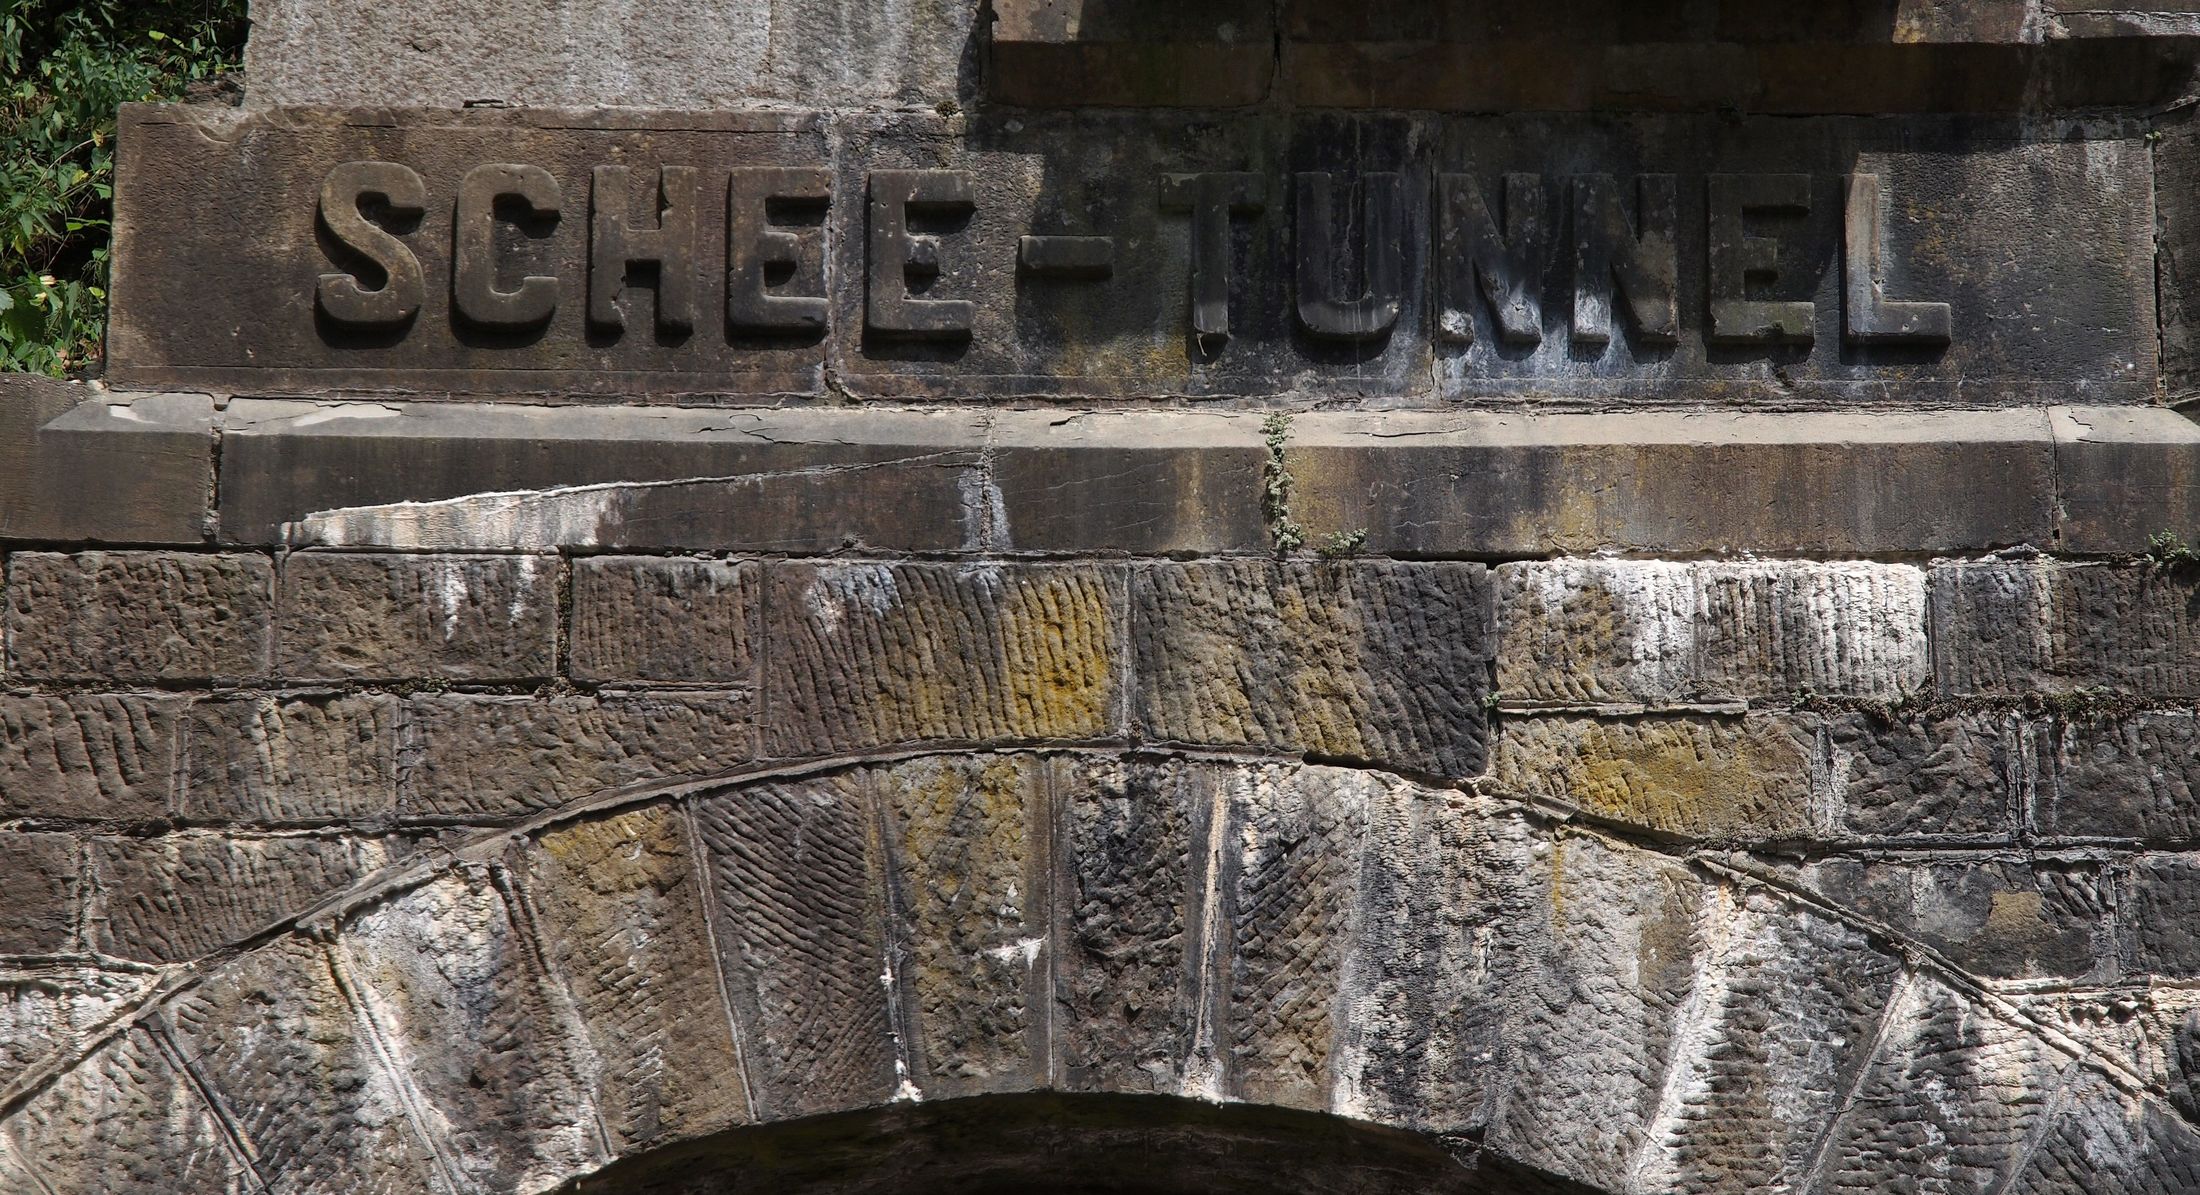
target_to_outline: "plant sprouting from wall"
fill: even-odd
[[[60,375],[97,369],[103,359],[117,110],[125,102],[180,98],[192,84],[213,79],[236,68],[246,26],[246,0],[0,0],[0,216],[0,368]]]

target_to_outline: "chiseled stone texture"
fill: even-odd
[[[1829,716],[1822,722],[1825,779],[1841,800],[1841,825],[1847,836],[1864,841],[1927,840],[2013,841],[2021,811],[2034,791],[2045,727],[2022,715],[1982,712],[1887,718],[1861,712]]]
[[[1934,667],[1941,692],[1949,696],[2092,692],[2168,700],[2200,695],[2200,573],[2139,565],[2069,564],[2044,560],[1945,564],[1933,570]]]
[[[100,953],[137,961],[171,962],[198,958],[303,911],[316,901],[387,862],[390,854],[381,842],[337,837],[239,837],[192,833],[146,838],[98,838],[91,843],[94,892],[89,927]]]
[[[750,698],[742,692],[653,692],[533,697],[456,694],[417,695],[406,700],[398,761],[398,808],[406,819],[471,820],[507,818],[641,780],[711,774],[754,758]]]
[[[1632,703],[1648,705],[1825,696],[1891,700],[1918,690],[1928,679],[1925,572],[1913,566],[1864,562],[1698,562],[1564,559],[1501,565],[1495,570],[1499,625],[1498,688],[1506,702],[1533,705]]]
[[[2035,818],[2038,832],[2044,836],[2089,839],[2120,839],[2189,846],[2200,840],[2200,720],[2190,710],[2141,713],[2104,721],[2074,720],[2057,727]]]
[[[576,681],[607,683],[656,682],[745,685],[754,683],[754,625],[760,597],[758,566],[752,563],[637,557],[606,557],[578,560],[573,567],[569,671]]]
[[[185,724],[178,816],[189,821],[280,826],[371,821],[394,814],[398,699],[385,693],[283,697],[261,694],[213,700],[194,705]]]
[[[282,569],[278,626],[278,670],[287,678],[307,680],[401,680],[414,678],[482,682],[542,679],[553,674],[556,636],[558,562],[528,555],[489,557],[304,552],[289,556]]]
[[[1481,565],[1462,563],[1240,561],[1150,565],[1135,570],[1132,586],[1137,721],[1142,734],[1161,741],[1244,745],[1379,762],[1430,774],[1463,777],[1481,772],[1487,755],[1486,698],[1491,645],[1486,574]]]
[[[1763,842],[1804,838],[1827,830],[1830,811],[1814,795],[1811,772],[1815,737],[1805,726],[1784,717],[1671,715],[1615,719],[1544,715],[1505,718],[1488,783],[1501,795],[1545,800],[1580,809],[1596,817],[1673,836],[1724,842]]]
[[[0,955],[62,954],[75,945],[77,916],[82,888],[82,855],[79,843],[69,835],[20,831],[0,833],[0,877],[5,877],[6,895],[0,902]]]
[[[1120,734],[1124,685],[1125,569],[1098,565],[795,563],[770,567],[767,580],[765,638],[769,645],[762,693],[764,754],[784,758],[927,740],[1078,740]]]
[[[142,974],[104,970],[88,966],[37,965],[0,971],[0,1088],[12,1084],[25,1069],[87,1046],[87,1036],[149,987],[149,977]]]
[[[1857,914],[1900,931],[1906,937],[1931,948],[1970,974],[1993,979],[2113,979],[2116,972],[2112,889],[2097,863],[2084,860],[2022,859],[1999,855],[1967,858],[1892,856],[1859,861],[1831,860],[1805,867],[1800,882]]]
[[[137,821],[160,818],[169,808],[184,699],[134,694],[0,695],[0,815]]]
[[[299,930],[265,935],[159,992],[134,1025],[0,1115],[0,1178],[29,1172],[54,1191],[101,1190],[102,1173],[196,1189],[327,1193],[558,1190],[609,1162],[729,1126],[985,1091],[1155,1092],[1320,1111],[1438,1139],[1478,1138],[1485,1156],[1590,1190],[1618,1192],[2177,1191],[2193,1171],[2192,1131],[2169,1099],[2191,1039],[2166,992],[2163,1061],[2132,1066],[2132,1034],[2094,1030],[1993,997],[1939,960],[1978,947],[1947,924],[1976,910],[1989,935],[2017,904],[2099,903],[2084,863],[1999,863],[1993,892],[1963,886],[1978,869],[1891,877],[1759,874],[1602,835],[1510,799],[1357,769],[1135,750],[953,751],[694,790],[680,787],[523,829],[458,833]],[[2026,948],[2012,978],[2072,973],[2055,952]],[[2189,901],[2190,877],[2163,875],[2162,899]],[[256,1174],[240,1187],[228,1169],[247,1156]]]
[[[13,680],[86,681],[106,684],[252,678],[268,672],[273,567],[263,555],[96,551],[73,554],[26,552],[9,557],[7,614],[8,672]]]

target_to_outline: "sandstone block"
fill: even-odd
[[[718,981],[717,963],[703,904],[706,895],[684,818],[667,807],[659,806],[550,831],[525,856],[526,887],[549,966],[569,995],[597,1065],[587,1072],[592,1100],[616,1155],[637,1152],[657,1142],[700,1136],[747,1120],[747,1082]]]
[[[272,825],[297,825],[385,818],[394,813],[398,700],[384,694],[286,698],[262,694],[195,704],[185,725],[178,814],[187,820]]]
[[[7,622],[10,675],[19,680],[89,680],[104,683],[236,679],[263,676],[268,670],[273,568],[267,558],[258,555],[137,552],[35,553],[17,553],[9,559]]]
[[[405,702],[396,777],[400,812],[408,819],[499,819],[558,805],[600,791],[644,780],[706,775],[754,758],[750,699],[746,693],[650,692],[538,698],[450,694],[414,696]]]
[[[1492,765],[1493,790],[1502,795],[1553,801],[1580,808],[1591,815],[1663,834],[1709,841],[1758,842],[1796,839],[1824,832],[1827,813],[1815,797],[1811,780],[1814,736],[1806,726],[1790,719],[1753,715],[1747,717],[1667,716],[1601,720],[1567,716],[1512,717],[1505,720]]]
[[[2098,723],[2078,719],[2056,727],[2050,756],[2043,761],[2045,776],[2036,817],[2039,833],[2058,837],[2134,839],[2152,843],[2187,844],[2200,837],[2200,723],[2191,712],[2149,712]]]
[[[29,1190],[68,1195],[131,1191],[184,1191],[245,1195],[262,1190],[206,1103],[141,1028],[116,1038],[32,1100],[1,1129],[35,1169],[42,1184]]]
[[[390,1036],[390,1048],[442,1134],[438,1152],[461,1183],[474,1190],[544,1191],[604,1163],[579,1028],[535,961],[541,947],[484,869],[467,868],[394,898],[358,918],[337,947],[347,974],[358,976],[363,1001]]]
[[[278,637],[278,670],[292,679],[393,680],[420,678],[481,682],[544,679],[553,672],[557,614],[556,562],[530,556],[484,557],[301,553],[288,558],[283,569]]]
[[[1921,687],[1929,677],[1925,629],[1925,574],[1912,566],[1854,562],[1686,563],[1567,559],[1502,565],[1498,570],[1498,690],[1508,701],[1541,704],[1712,702],[1821,695],[1891,700]]]
[[[34,967],[0,974],[0,1085],[12,1084],[25,1069],[82,1047],[86,1033],[103,1024],[124,1001],[146,987],[146,977],[85,967],[62,969]]]
[[[1926,1181],[1940,1190],[1992,1190],[2011,1176],[2046,1115],[2068,1059],[2022,1027],[1978,1012],[1966,999],[1935,978],[1907,976],[1887,1003],[1876,1031],[1885,1041],[1856,1088],[1849,1108],[1831,1125],[1823,1160],[1824,1190],[1883,1191]]]
[[[456,1195],[437,1162],[435,1147],[422,1138],[406,1114],[406,1095],[382,1058],[378,1029],[355,1000],[358,978],[349,975],[340,986],[329,954],[309,941],[292,936],[216,969],[168,1008],[170,1026],[180,1048],[253,1145],[258,1171],[277,1190],[305,1195]]]
[[[67,695],[0,695],[0,813],[13,816],[130,820],[152,820],[167,814],[177,755],[182,699],[132,695],[71,694]]]
[[[1060,888],[1055,902],[1056,1050],[1064,1086],[1072,1090],[1180,1092],[1192,1044],[1195,982],[1190,968],[1198,907],[1194,868],[1203,868],[1212,801],[1203,773],[1195,767],[1072,760],[1055,764],[1062,852]]]
[[[1987,714],[1963,714],[1885,721],[1864,713],[1828,717],[1821,732],[1825,748],[1826,781],[1840,803],[1842,828],[1850,835],[1872,840],[1924,838],[2014,840],[2023,806],[2033,791],[2040,727],[2024,717]]]
[[[1136,718],[1145,736],[1173,742],[1253,746],[1388,763],[1447,776],[1477,775],[1485,763],[1487,730],[1484,706],[1491,650],[1487,588],[1482,566],[1462,563],[1275,563],[1250,561],[1158,565],[1136,571],[1132,584]]]
[[[2141,858],[2129,872],[2121,922],[2126,958],[2134,971],[2181,978],[2200,976],[2200,855],[2153,855]]]
[[[2188,572],[2141,566],[2075,565],[2045,562],[1988,562],[1939,566],[1933,576],[1934,661],[1939,687],[1950,695],[2101,692],[2155,699],[2200,694],[2200,581]]]
[[[895,870],[890,888],[896,934],[896,994],[907,1008],[920,1058],[910,1079],[928,1099],[1032,1088],[1044,1083],[1048,1044],[1046,999],[1054,961],[1049,952],[1050,824],[1045,796],[1048,776],[1035,756],[1021,755],[919,760],[874,770],[869,776],[887,820],[887,848]]]
[[[1831,900],[1926,945],[1969,973],[1992,979],[2102,979],[2114,976],[2114,899],[2096,864],[1990,858],[1949,863],[1899,858],[1868,861],[1828,861],[1809,868],[1807,882]]]
[[[892,973],[883,896],[886,873],[866,776],[842,774],[798,783],[760,785],[697,800],[692,811],[709,858],[720,955],[756,1087],[754,1097],[763,1118],[776,1119],[885,1102],[908,1080],[909,1056],[898,1048],[910,1031],[898,998],[883,980]]]
[[[895,565],[849,563],[775,565],[768,572],[766,594],[767,655],[763,694],[764,749],[768,756],[809,755],[921,740],[1090,739],[1120,733],[1123,688],[1124,572],[1111,567],[1007,564]]]
[[[569,661],[575,680],[599,682],[676,682],[753,685],[753,627],[760,595],[758,566],[718,561],[637,557],[584,558],[574,565]]]
[[[388,850],[378,842],[355,839],[298,837],[235,838],[187,832],[152,838],[97,838],[91,846],[93,894],[88,930],[99,952],[138,961],[177,962],[201,957],[305,910],[388,860]]]
[[[2012,1195],[2127,1195],[2200,1189],[2200,1132],[2173,1109],[2156,1100],[2134,1096],[2112,1085],[2104,1075],[2075,1067],[2062,1098],[2062,1110],[2008,1188]]]
[[[80,853],[76,840],[68,835],[14,831],[0,833],[0,876],[6,876],[7,896],[0,903],[0,954],[32,955],[64,953],[76,945],[76,924],[83,889]]]

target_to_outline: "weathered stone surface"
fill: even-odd
[[[724,770],[754,757],[750,698],[744,692],[650,692],[518,697],[447,694],[407,698],[398,759],[399,809],[406,819],[499,819],[558,805],[604,790],[648,779],[668,780]]]
[[[1652,705],[1822,695],[1892,700],[1914,691],[1929,679],[1925,627],[1925,574],[1915,567],[1866,563],[1698,563],[1564,560],[1502,565],[1498,570],[1498,691],[1507,702],[1553,705],[1616,702]]]
[[[614,1154],[625,1155],[659,1142],[690,1138],[749,1120],[748,1078],[732,1031],[706,916],[700,862],[684,819],[669,807],[658,806],[546,833],[525,859],[526,888],[548,965],[569,994],[586,1037],[590,1061],[582,1068]]]
[[[277,0],[256,13],[246,61],[254,104],[382,105],[394,95],[448,108],[488,100],[526,107],[615,104],[633,108],[713,108],[763,100],[802,104],[923,104],[967,98],[977,7],[949,0],[901,0],[859,12],[828,0],[776,0],[732,9],[699,11],[657,0],[629,0],[577,9],[515,9],[485,0],[426,12],[402,10],[349,12],[344,21],[317,0]]]
[[[1060,1083],[1069,1090],[1181,1092],[1196,1020],[1198,938],[1205,895],[1193,885],[1207,865],[1204,854],[1215,803],[1201,770],[1187,766],[1072,760],[1055,764],[1060,851],[1054,933],[1054,1044]]]
[[[1145,104],[1196,107],[1234,106],[1259,102],[1266,96],[1275,68],[1275,14],[1269,8],[1240,4],[1188,9],[1096,0],[1067,4],[1038,0],[1005,0],[993,8],[987,99],[1001,103],[1044,106]]]
[[[254,1150],[257,1171],[278,1190],[303,1195],[457,1195],[438,1145],[408,1114],[409,1084],[388,1069],[386,1040],[354,1003],[356,979],[339,982],[324,949],[299,938],[287,938],[221,967],[170,1006],[169,1019],[183,1056],[235,1118],[243,1138]]]
[[[878,769],[871,776],[886,820],[891,896],[895,995],[905,1006],[918,1058],[911,1080],[927,1099],[1028,1088],[1040,1082],[1049,1069],[1048,1014],[1053,959],[1048,953],[1051,825],[1043,763],[1032,756],[997,756],[969,761],[925,760]]]
[[[0,373],[0,540],[196,545],[207,539],[208,501],[213,477],[212,398],[202,395],[96,395],[83,386],[27,373]]]
[[[793,563],[768,568],[765,600],[766,658],[762,714],[764,750],[768,756],[810,755],[922,740],[1089,739],[1120,733],[1124,669],[1125,570],[1095,565]]]
[[[1889,721],[1866,713],[1827,717],[1821,731],[1827,782],[1840,801],[1842,828],[1852,837],[1872,841],[1922,839],[2015,840],[2020,818],[2032,798],[2045,737],[2041,725],[2017,715],[1955,714]]]
[[[1814,795],[1811,778],[1814,737],[1806,726],[1786,718],[1674,716],[1599,720],[1558,715],[1505,718],[1490,771],[1493,790],[1501,795],[1558,802],[1611,821],[1672,836],[1711,841],[1758,842],[1799,839],[1825,832],[1830,811]]]
[[[800,783],[755,786],[697,800],[692,815],[708,851],[720,955],[756,1088],[752,1094],[761,1117],[772,1119],[885,1102],[910,1083],[911,1031],[900,1000],[886,981],[893,975],[884,904],[886,870],[867,776],[854,772]]]
[[[2114,928],[2110,919],[2116,901],[2097,864],[2083,861],[2025,860],[1997,857],[1945,861],[1899,858],[1863,862],[1827,861],[1807,868],[1805,881],[1832,902],[1927,946],[1970,974],[1997,979],[2109,979],[2115,972]]]
[[[2057,523],[2054,542],[2062,553],[2121,555],[2145,549],[2152,537],[2167,529],[2200,529],[2200,464],[2192,445],[2200,439],[2200,427],[2184,414],[2169,410],[2136,408],[2121,411],[2094,407],[2081,409],[2062,408],[2049,413],[2056,439]]]
[[[308,552],[291,556],[283,566],[278,634],[278,670],[296,679],[383,680],[422,678],[474,681],[522,680],[548,677],[553,672],[557,614],[557,563],[532,556],[488,557],[380,555]]]
[[[2050,753],[2043,752],[2045,779],[2035,817],[2039,833],[2055,837],[2112,838],[2184,844],[2200,838],[2200,724],[2191,712],[2156,712],[2098,722],[2075,720],[2055,727]]]
[[[167,813],[178,750],[178,728],[184,700],[140,695],[73,694],[69,695],[0,695],[0,810],[11,816],[133,820],[156,819]]]
[[[1132,575],[1132,625],[1138,686],[1134,704],[1141,732],[1150,737],[1173,742],[1243,745],[1377,761],[1448,776],[1477,775],[1486,760],[1485,699],[1492,646],[1485,572],[1474,564],[1212,562],[1143,566]]]
[[[9,558],[7,628],[10,675],[18,680],[90,681],[98,683],[235,679],[262,676],[268,671],[273,568],[264,555],[139,552],[35,553],[17,553]]]
[[[574,565],[569,660],[574,680],[601,682],[679,682],[753,685],[755,620],[761,592],[757,565],[705,560],[612,557],[581,560]]]
[[[1906,974],[1874,1029],[1878,1039],[1872,1063],[1834,1121],[1823,1149],[1821,1180],[1827,1190],[1864,1192],[1908,1185],[1917,1190],[1993,1190],[2012,1175],[2046,1115],[2067,1058],[2009,1022],[1980,1015],[1940,979]]]
[[[2200,604],[2193,601],[2197,579],[2187,571],[2145,567],[2009,561],[1941,565],[1933,571],[1934,659],[1941,691],[1954,695],[2095,692],[2165,699],[2200,693]]]
[[[93,902],[88,919],[93,945],[103,954],[149,962],[176,962],[202,957],[300,912],[389,860],[386,846],[371,840],[325,837],[233,837],[190,833],[148,838],[98,838],[91,843]]]
[[[87,1035],[107,1021],[124,1002],[142,993],[147,984],[146,976],[87,967],[38,966],[0,971],[0,1086],[12,1085],[25,1069],[85,1047]]]
[[[2200,1183],[2200,1136],[2189,1121],[2157,1103],[2133,1097],[2115,1087],[2102,1075],[2073,1067],[2062,1111],[2031,1155],[2024,1171],[2007,1189],[2014,1195],[2085,1192],[2119,1195],[2190,1190]]]
[[[41,1183],[30,1190],[66,1195],[135,1191],[207,1192],[211,1195],[253,1195],[263,1189],[211,1109],[140,1028],[121,1035],[67,1074],[9,1119],[5,1131],[26,1159],[32,1159]]]
[[[0,902],[0,954],[34,955],[67,953],[76,943],[77,919],[84,889],[81,847],[68,835],[14,831],[0,834],[0,874],[7,877],[8,898]]]
[[[178,816],[193,822],[231,822],[273,826],[368,822],[394,814],[398,699],[385,694],[294,696],[253,695],[203,702],[193,706],[185,725]]]
[[[2143,857],[2133,865],[2126,878],[2127,888],[2120,920],[2128,963],[2135,971],[2173,977],[2200,977],[2200,858],[2188,855],[2155,855]]]
[[[604,1161],[581,1043],[570,1009],[539,966],[542,945],[506,902],[503,887],[482,870],[468,869],[396,897],[361,916],[340,945],[348,974],[357,975],[363,1006],[386,1034],[411,1086],[423,1097],[422,1125],[436,1137],[443,1161],[469,1189],[540,1191]]]
[[[1491,1146],[1528,1164],[1606,1190],[1626,1190],[1638,1156],[1653,1142],[1665,1074],[1693,1054],[1684,1005],[1693,985],[1713,964],[1702,908],[1711,895],[1690,873],[1675,864],[1585,837],[1550,842],[1530,881],[1543,889],[1549,929],[1522,963],[1523,975],[1508,1034],[1512,1059],[1489,1139]]]

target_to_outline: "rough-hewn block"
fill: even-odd
[[[771,756],[807,755],[921,740],[1087,739],[1116,734],[1121,726],[1123,571],[1116,567],[1013,564],[897,565],[851,563],[774,565],[767,576],[764,750]]]
[[[893,910],[898,937],[897,994],[910,1012],[920,1058],[911,1079],[928,1099],[1027,1088],[1043,1083],[1046,1072],[1047,978],[1055,964],[1048,953],[1049,834],[1044,772],[1035,756],[980,756],[966,760],[926,759],[875,770],[870,774],[887,821],[889,857],[894,861]]]
[[[405,1096],[385,1061],[378,1033],[354,1002],[357,979],[341,987],[323,948],[293,936],[218,968],[169,1006],[169,1021],[182,1053],[238,1122],[241,1136],[253,1146],[259,1173],[285,1195],[459,1195],[446,1180],[433,1147],[407,1117]]]
[[[745,685],[753,683],[753,622],[760,592],[757,566],[720,561],[634,557],[588,558],[574,564],[569,665],[574,680],[601,682],[683,682]]]
[[[2200,1190],[2200,1133],[2185,1117],[2159,1101],[2118,1089],[2106,1076],[2082,1067],[2073,1067],[2058,1103],[2061,1112],[2029,1155],[2024,1170],[2005,1188],[2013,1195],[2133,1195]]]
[[[2056,726],[2051,756],[2043,760],[2043,788],[2035,814],[2038,832],[2055,837],[2116,838],[2183,844],[2200,838],[2200,720],[2190,711],[2143,713],[2101,722],[2076,720]]]
[[[19,553],[9,557],[7,623],[9,672],[16,679],[96,681],[104,683],[251,678],[268,672],[273,567],[260,555],[95,551],[75,554]]]
[[[506,818],[638,781],[700,775],[721,771],[753,758],[750,697],[745,693],[650,692],[540,698],[466,695],[421,695],[406,700],[398,766],[399,807],[406,818]]]
[[[1839,860],[1815,864],[1805,871],[1805,881],[1831,901],[1928,946],[1967,972],[1989,978],[2111,978],[2114,970],[2113,898],[2096,864],[1990,858],[1953,861],[1895,858],[1860,862]]]
[[[0,954],[31,955],[64,953],[75,945],[77,917],[82,889],[80,849],[76,840],[68,835],[11,831],[0,832],[0,877],[5,877],[6,897],[0,900]]]
[[[149,838],[99,838],[91,846],[94,888],[88,929],[101,953],[142,961],[173,962],[201,957],[302,911],[388,860],[384,845],[370,840],[308,837],[235,838],[189,833]]]
[[[2200,694],[2200,582],[2190,571],[2146,567],[2010,561],[1943,565],[1933,571],[1934,664],[1940,688],[1949,695],[2104,692],[2162,699]]]
[[[2066,1058],[2024,1027],[1984,1014],[1943,982],[1928,976],[1905,977],[1873,1031],[1882,1039],[1872,1063],[1830,1131],[1824,1147],[1822,1189],[1846,1193],[1897,1190],[1995,1191],[2019,1164],[2050,1103]]]
[[[2200,855],[2156,855],[2142,858],[2130,869],[2120,917],[2126,957],[2133,970],[2169,977],[2200,977]]]
[[[132,695],[75,694],[71,695],[0,695],[0,814],[22,816],[128,820],[156,819],[167,813],[178,751],[178,727],[183,700]]]
[[[95,1195],[107,1192],[204,1192],[210,1195],[253,1195],[262,1190],[208,1105],[140,1028],[119,1037],[63,1076],[7,1121],[4,1131],[35,1168],[43,1185],[28,1189],[56,1195]]]
[[[1810,778],[1814,737],[1806,726],[1788,719],[1754,715],[1746,717],[1668,716],[1602,720],[1564,716],[1513,717],[1505,719],[1491,770],[1495,791],[1503,795],[1555,801],[1580,808],[1597,817],[1676,836],[1717,841],[1787,840],[1824,832],[1825,811],[1815,799]]]
[[[1507,701],[1559,705],[1610,702],[1650,704],[1824,695],[1893,699],[1921,687],[1929,679],[1925,629],[1925,574],[1916,567],[1858,562],[1682,563],[1570,559],[1502,565],[1498,570],[1498,690]]]
[[[696,1137],[743,1122],[748,1116],[747,1081],[718,979],[717,962],[704,911],[702,879],[684,818],[668,807],[658,806],[546,832],[526,858],[527,887],[549,965],[571,997],[597,1064],[589,1073],[593,1102],[616,1154],[630,1154],[658,1142]]]
[[[284,562],[278,626],[278,670],[291,678],[374,680],[426,678],[483,682],[546,678],[553,672],[557,613],[557,563],[533,556],[474,557],[299,553]]]
[[[1195,844],[1204,842],[1213,801],[1201,770],[1185,766],[1066,760],[1057,767],[1062,886],[1056,900],[1056,1050],[1063,1086],[1072,1090],[1180,1092],[1195,1021],[1190,955],[1198,908],[1194,891]]]
[[[1959,714],[1890,721],[1863,713],[1828,717],[1821,732],[1825,752],[1826,779],[1840,803],[1841,826],[1851,835],[1867,839],[1954,838],[2012,840],[2023,803],[2033,791],[2039,725],[2017,715]]]
[[[427,1103],[440,1134],[439,1153],[463,1185],[476,1190],[545,1191],[604,1163],[582,1037],[536,962],[538,947],[486,870],[466,869],[393,898],[358,918],[335,949],[362,987],[362,1000],[386,1034],[407,1081]]]
[[[385,817],[395,812],[397,699],[383,694],[286,698],[264,695],[203,702],[193,707],[185,726],[178,813],[187,820],[274,825],[346,822]]]
[[[0,973],[0,1088],[12,1084],[24,1069],[83,1047],[85,1034],[106,1021],[127,1000],[142,992],[149,982],[146,975],[85,967],[57,968],[39,966]]]
[[[1477,775],[1487,758],[1485,709],[1491,648],[1487,589],[1481,565],[1458,563],[1276,563],[1249,561],[1159,565],[1137,570],[1132,585],[1137,720],[1143,734],[1166,741],[1255,746],[1388,763],[1447,776]]]
[[[885,877],[866,777],[858,773],[788,784],[766,784],[697,800],[692,813],[709,854],[719,949],[763,1118],[777,1119],[886,1102],[909,1080],[905,1017],[884,979],[892,975],[883,904]]]

